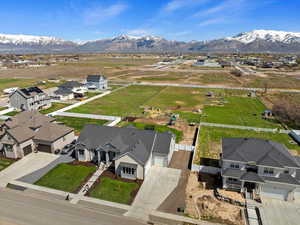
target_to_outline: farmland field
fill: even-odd
[[[235,138],[239,137],[246,138],[244,137],[251,138],[258,138],[270,140],[278,142],[285,145],[288,149],[300,151],[300,146],[296,144],[292,144],[292,139],[287,134],[283,134],[267,132],[258,132],[245,130],[210,127],[202,126],[200,129],[199,140],[197,148],[196,157],[194,163],[200,164],[201,160],[208,159],[219,159],[219,155],[221,151],[221,138]]]

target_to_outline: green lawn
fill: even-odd
[[[0,111],[2,111],[8,108],[6,107],[0,107]]]
[[[140,86],[130,86],[130,87],[119,90],[111,94],[73,109],[69,112],[81,113],[94,114],[104,115],[121,116],[127,116],[129,115],[134,116],[138,116],[142,115],[143,110],[140,106],[144,105],[148,100],[152,98],[160,92],[164,88],[162,87]]]
[[[137,183],[120,181],[121,180],[115,180],[108,177],[102,177],[99,184],[96,185],[94,189],[90,192],[90,196],[104,200],[109,201],[125,204],[130,204],[132,200],[132,198],[131,193],[135,190],[139,188],[139,186]]]
[[[224,100],[225,104],[221,105],[205,106],[203,112],[202,122],[206,122],[224,124],[236,125],[257,127],[270,128],[276,128],[281,126],[274,121],[266,120],[262,119],[261,113],[266,109],[265,105],[257,98],[241,97],[233,96],[235,97],[225,97]]]
[[[145,129],[153,129],[153,127],[155,131],[162,133],[168,131],[172,132],[175,136],[176,134],[176,142],[178,143],[182,140],[183,136],[183,132],[179,130],[162,125],[152,124],[139,123],[133,122],[125,122],[120,126],[125,126],[132,125],[138,129],[144,130]]]
[[[221,138],[236,138],[240,137],[245,138],[258,138],[270,140],[278,142],[284,144],[288,149],[300,151],[300,146],[289,142],[293,140],[287,134],[283,134],[267,132],[258,132],[245,130],[210,127],[201,126],[199,139],[197,149],[195,163],[199,165],[201,158],[219,159],[219,155],[221,151]]]
[[[32,79],[23,79],[5,78],[0,78],[0,91],[5,90],[3,89],[14,87],[18,87],[22,88],[34,85],[37,85],[36,80]]]
[[[0,171],[4,169],[16,161],[9,159],[0,158]]]
[[[41,110],[40,113],[45,114],[51,113],[63,108],[64,108],[70,105],[71,104],[59,103],[53,102],[51,107],[50,108]]]
[[[93,119],[85,118],[71,117],[55,116],[55,117],[59,123],[60,122],[66,125],[67,126],[74,128],[76,133],[78,133],[83,129],[86,124],[92,124],[103,125],[109,121],[103,120]]]
[[[43,186],[68,192],[72,192],[72,193],[78,190],[78,189],[89,175],[93,174],[96,170],[96,167],[91,167],[80,165],[62,164],[60,164],[51,170],[39,180],[34,184],[38,185]]]
[[[6,116],[14,116],[18,114],[20,112],[18,111],[14,111],[4,114]]]

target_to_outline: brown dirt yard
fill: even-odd
[[[210,187],[216,185],[212,176],[210,175],[206,175],[202,176],[202,182],[199,182],[197,173],[192,172],[189,177],[186,190],[186,205],[185,214],[190,217],[195,218],[199,218],[213,222],[226,224],[233,225],[243,225],[244,223],[240,213],[242,207],[235,206],[228,203],[217,200],[214,196],[213,191]],[[240,201],[244,201],[243,197],[239,193],[226,191],[222,190],[221,194]]]

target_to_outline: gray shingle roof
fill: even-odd
[[[267,140],[252,138],[222,138],[222,158],[225,160],[229,160],[245,162],[254,162],[258,165],[276,167],[280,168],[285,167],[300,168],[300,164],[289,152],[287,148],[283,145],[276,142],[271,141]]]
[[[88,75],[87,78],[87,82],[98,82],[102,79],[106,79],[106,77],[102,75]]]
[[[163,154],[168,154],[169,152],[172,135],[149,130],[139,130],[135,128],[98,126],[98,125],[89,124],[85,126],[80,135],[77,141],[78,144],[82,144],[88,149],[101,149],[105,150],[107,148],[114,148],[120,155],[119,157],[125,154],[127,154],[133,158],[138,162],[143,165],[147,162],[154,145],[154,151]]]
[[[296,179],[298,178],[297,177],[295,178],[293,177],[289,174],[282,173],[278,176],[280,177],[274,177],[264,176],[260,178],[263,178],[265,182],[272,182],[283,183],[295,185],[300,185],[300,181]]]
[[[228,168],[222,171],[222,176],[226,177],[230,177],[238,179],[245,173],[245,171],[238,169],[234,169]]]
[[[240,180],[244,181],[253,182],[264,183],[264,181],[257,173],[251,172],[245,172],[240,178]]]
[[[84,85],[76,81],[68,81],[64,83],[59,86],[59,88],[70,88],[70,89],[83,86]]]

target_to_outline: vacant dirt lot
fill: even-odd
[[[186,191],[186,206],[185,213],[189,216],[195,218],[199,218],[213,222],[234,225],[244,225],[240,212],[241,208],[218,200],[214,197],[213,190],[214,189],[210,189],[213,185],[213,179],[210,180],[209,175],[207,175],[206,182],[199,182],[197,173],[191,173],[188,180]],[[237,200],[244,201],[240,194],[234,192],[222,191],[221,193],[227,196]]]

